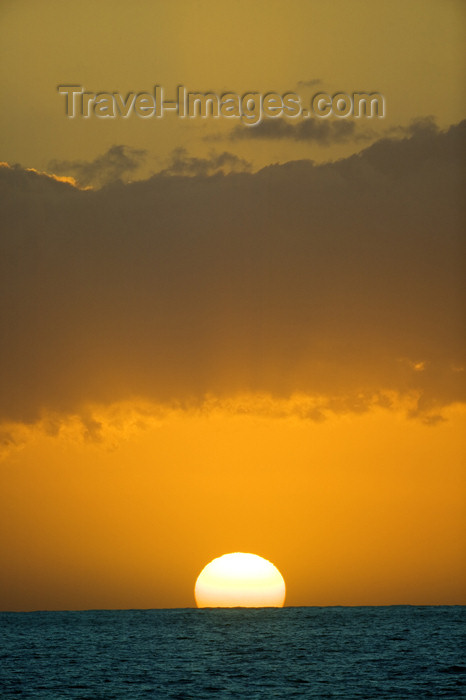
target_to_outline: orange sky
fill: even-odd
[[[464,5],[460,2],[235,2],[80,2],[72,8],[54,0],[35,3],[0,2],[0,86],[7,99],[1,113],[0,194],[3,223],[0,241],[0,448],[0,610],[191,607],[196,576],[210,559],[232,551],[254,552],[274,562],[287,582],[287,605],[465,604],[464,366],[464,166],[460,157],[464,143]],[[244,133],[224,121],[130,120],[67,119],[56,85],[78,83],[92,90],[151,90],[156,83],[206,91],[314,91],[330,91],[376,90],[386,96],[387,118],[354,124],[343,138],[332,121],[328,130],[285,131],[283,125]]]
[[[6,609],[116,607],[191,606],[194,581],[205,562],[227,551],[253,551],[271,559],[279,567],[288,585],[287,605],[456,603],[462,601],[464,500],[464,475],[459,455],[465,450],[460,435],[465,411],[458,407],[448,411],[448,420],[436,427],[406,421],[401,412],[380,409],[357,417],[335,416],[320,424],[294,416],[240,415],[222,410],[188,417],[179,411],[155,420],[143,412],[139,427],[134,413],[129,424],[112,428],[109,415],[100,442],[83,441],[76,424],[62,427],[63,435],[46,435],[38,429],[10,459],[3,473],[2,492],[6,507],[2,509],[3,554],[2,600]],[[122,423],[130,408],[124,406],[115,422]]]

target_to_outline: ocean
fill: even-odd
[[[206,698],[284,698],[365,698],[369,699],[448,698],[466,698],[464,644],[466,608],[454,606],[425,607],[392,606],[386,607],[309,607],[274,609],[189,609],[59,612],[0,613],[1,638],[0,657],[0,699],[20,698],[60,700],[65,698],[129,700],[147,698],[201,699]]]

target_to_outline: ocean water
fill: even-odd
[[[142,698],[212,699],[217,698],[366,698],[370,699],[447,698],[466,697],[464,646],[466,607],[357,607],[199,610],[195,609],[18,613],[0,613],[0,698],[62,699],[71,698],[132,700]]]

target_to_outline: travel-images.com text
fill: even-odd
[[[173,113],[180,118],[237,118],[249,125],[259,124],[263,118],[275,118],[283,116],[293,118],[326,117],[351,118],[383,118],[385,114],[385,98],[379,93],[355,92],[351,94],[337,93],[332,96],[321,92],[312,97],[308,102],[308,107],[303,107],[304,102],[297,93],[288,92],[282,95],[270,91],[263,95],[258,92],[248,92],[242,95],[231,92],[226,92],[219,95],[211,93],[188,92],[184,86],[177,86],[175,100],[164,100],[164,88],[158,85],[154,86],[153,93],[145,92],[129,92],[125,95],[118,92],[90,92],[80,85],[59,85],[56,90],[65,98],[65,113],[68,118],[128,118],[134,114],[141,118],[161,118],[167,113]]]

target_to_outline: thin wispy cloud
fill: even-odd
[[[100,187],[123,179],[125,180],[136,172],[144,162],[147,155],[146,150],[123,145],[113,145],[103,154],[90,161],[72,160],[51,160],[48,165],[49,170],[56,174],[74,177],[79,186]]]
[[[208,157],[201,158],[189,155],[185,148],[181,147],[174,150],[170,159],[169,165],[161,171],[161,174],[172,175],[186,175],[191,176],[200,175],[204,176],[209,175],[241,171],[248,171],[252,168],[249,161],[234,154],[226,151],[219,153],[211,152]]]
[[[300,80],[296,83],[298,88],[303,87],[313,87],[322,84],[322,79],[318,78],[313,78],[305,80]]]
[[[232,131],[229,137],[231,141],[242,140],[284,140],[313,142],[323,146],[327,146],[354,141],[368,141],[374,138],[374,131],[365,127],[363,131],[354,121],[346,120],[333,121],[311,118],[298,121],[291,121],[283,119],[268,119],[254,126],[237,125]]]

